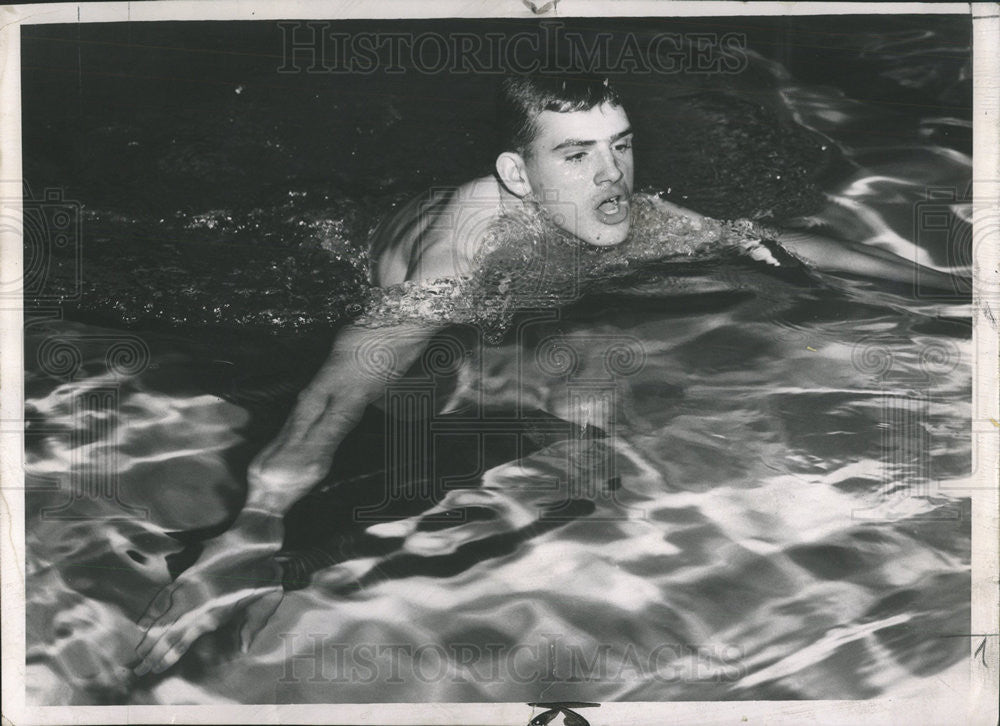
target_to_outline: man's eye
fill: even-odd
[[[624,142],[616,145],[615,148],[617,151],[622,152],[626,151],[631,148],[632,145],[630,141],[628,142]]]
[[[580,162],[586,156],[586,152],[580,152],[566,157],[566,161],[573,162]]]

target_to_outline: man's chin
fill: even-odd
[[[601,224],[594,228],[584,231],[576,236],[591,246],[602,247],[612,247],[622,244],[627,238],[631,226],[627,221],[620,224],[614,225],[607,225]]]

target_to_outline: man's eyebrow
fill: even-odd
[[[551,150],[556,151],[569,147],[587,147],[595,145],[597,142],[592,140],[566,139]],[[608,141],[612,143],[618,140],[633,133],[633,130],[629,127],[611,137]]]

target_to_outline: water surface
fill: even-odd
[[[185,74],[204,70],[190,53],[161,99],[144,82],[164,56],[132,57],[137,95],[108,108],[100,74],[88,75],[78,108],[56,106],[61,75],[28,62],[25,113],[52,112],[26,131],[26,167],[42,185],[60,177],[85,204],[85,296],[62,315],[30,310],[25,335],[29,692],[37,704],[870,698],[956,671],[967,656],[969,621],[969,502],[948,492],[969,474],[970,321],[963,297],[915,298],[908,286],[821,276],[811,285],[741,266],[718,270],[680,295],[668,276],[623,294],[594,295],[559,316],[529,316],[501,346],[472,346],[465,389],[443,372],[434,393],[446,409],[410,457],[394,458],[385,441],[425,429],[371,412],[342,450],[330,480],[288,515],[286,598],[247,656],[235,653],[232,628],[204,637],[179,664],[161,676],[134,677],[135,622],[152,596],[197,555],[197,542],[223,528],[242,501],[246,463],[275,432],[316,367],[359,284],[355,263],[365,235],[386,207],[430,184],[463,179],[481,162],[487,114],[475,104],[426,106],[418,92],[441,91],[441,79],[381,79],[385,94],[365,95],[353,79],[274,81],[263,60],[227,60],[182,102]],[[962,195],[970,178],[966,24],[899,19],[856,33],[817,20],[778,49],[762,35],[743,78],[646,83],[636,126],[666,124],[677,134],[645,139],[639,182],[714,216],[799,216],[826,230],[944,269],[967,270],[968,256],[918,224],[928,188],[952,188],[960,198],[938,204],[961,237]],[[698,118],[718,120],[727,148],[697,144]],[[51,39],[25,39],[26,58],[56,62]],[[837,75],[802,48],[821,48],[843,62]],[[581,419],[573,402],[588,396],[606,410]],[[68,149],[48,150],[43,142],[59,132]],[[455,94],[481,82],[457,77]],[[406,494],[382,505],[389,485]]]

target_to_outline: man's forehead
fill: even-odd
[[[622,107],[603,104],[586,110],[564,112],[544,111],[539,114],[536,120],[538,131],[536,140],[546,148],[552,148],[568,140],[599,141],[611,139],[629,128],[629,123],[627,115]]]

